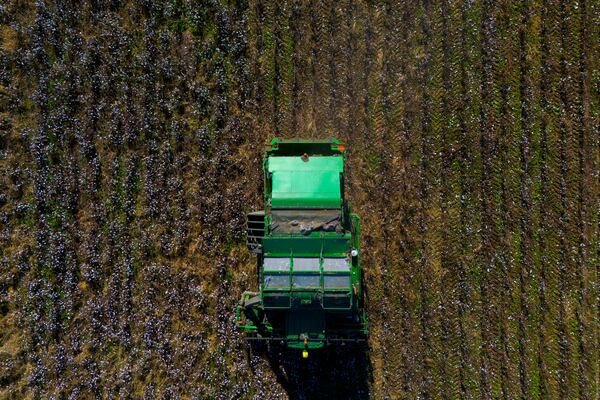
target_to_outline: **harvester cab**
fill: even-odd
[[[236,310],[236,325],[245,335],[247,340],[274,341],[302,350],[302,357],[307,358],[309,350],[321,348],[328,344],[365,341],[368,325],[364,309],[360,246],[360,218],[352,212],[344,196],[344,171],[345,147],[336,139],[326,141],[286,140],[275,138],[266,146],[263,163],[264,177],[264,210],[247,214],[247,246],[257,257],[258,291],[245,291]]]

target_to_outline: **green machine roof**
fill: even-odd
[[[268,172],[272,174],[271,207],[312,207],[337,208],[341,206],[341,179],[340,175],[343,171],[343,159],[342,155],[326,156],[313,156],[304,159],[299,156],[271,156],[268,160]]]

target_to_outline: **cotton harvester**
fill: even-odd
[[[326,141],[286,140],[275,138],[266,147],[263,161],[264,179],[264,210],[247,214],[247,243],[249,250],[257,255],[258,292],[244,292],[236,311],[236,324],[249,340],[283,343],[288,347],[302,350],[303,357],[307,358],[309,349],[318,349],[331,344],[350,342],[364,342],[368,331],[368,325],[364,309],[360,243],[360,218],[352,212],[344,194],[344,172],[345,146],[335,139]]]

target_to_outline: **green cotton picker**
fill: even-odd
[[[344,171],[345,147],[338,140],[318,141],[293,139],[285,140],[275,138],[266,146],[263,164],[264,176],[264,210],[247,214],[247,243],[249,250],[257,254],[258,292],[244,291],[236,311],[236,324],[249,341],[253,340],[282,343],[288,347],[301,350],[303,358],[307,358],[309,349],[318,349],[330,344],[349,342],[365,342],[368,326],[363,303],[363,282],[360,258],[360,218],[352,212],[344,194]]]

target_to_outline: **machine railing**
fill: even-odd
[[[247,232],[246,239],[248,249],[253,253],[259,254],[262,253],[262,240],[265,234],[264,227],[264,221],[265,215],[264,211],[258,211],[256,212],[252,212],[247,214],[247,218],[246,231]]]

